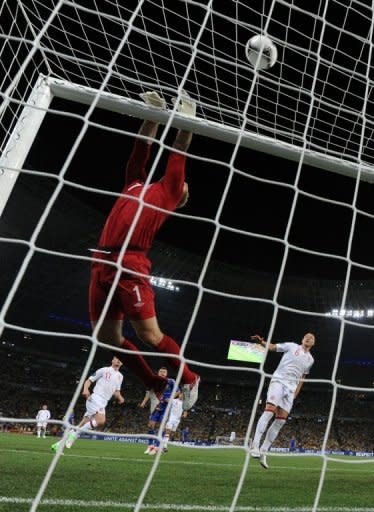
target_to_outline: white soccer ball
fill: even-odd
[[[246,45],[246,49],[245,49],[247,58],[254,68],[258,70],[265,70],[270,68],[276,63],[278,55],[277,49],[275,45],[269,37],[261,35],[257,35],[249,39]]]

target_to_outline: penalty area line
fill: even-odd
[[[133,509],[137,503],[131,503],[111,501],[100,501],[92,500],[86,501],[82,500],[62,499],[42,499],[39,506],[71,506],[85,508],[112,508]],[[230,508],[229,506],[193,504],[190,505],[161,503],[153,504],[141,504],[141,510],[164,510],[187,511],[218,512],[227,512]],[[236,512],[311,512],[313,507],[279,507],[235,506]],[[374,512],[374,508],[362,507],[337,507],[318,507],[316,512]],[[27,498],[0,496],[0,503],[19,504],[32,504],[33,498]]]
[[[104,456],[86,455],[70,453],[65,452],[64,455],[68,458],[88,459],[114,461],[122,462],[122,461],[148,464],[153,461],[153,459],[145,458],[131,458],[112,456]],[[225,467],[242,468],[244,464],[234,463],[226,463],[199,461],[177,460],[168,460],[162,459],[162,464],[213,467]],[[352,462],[356,466],[354,471],[358,473],[370,473],[374,472],[374,459]],[[320,467],[272,465],[271,467],[272,471],[291,470],[295,470],[297,471],[304,470],[320,472],[321,468]],[[0,448],[0,452],[14,453],[33,454],[48,456],[55,456],[49,451],[29,450]],[[347,467],[343,468],[332,467],[328,467],[326,472],[350,472],[353,470]],[[361,469],[357,469],[357,464],[366,464],[370,463],[373,467]],[[340,460],[335,462],[340,465]],[[271,452],[269,457],[271,457]]]

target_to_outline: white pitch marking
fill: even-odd
[[[108,501],[100,501],[92,500],[88,501],[78,500],[48,499],[41,500],[40,505],[57,506],[69,506],[89,508],[115,508],[132,509],[137,504],[124,502]],[[217,512],[228,512],[229,506],[202,505],[196,504],[190,505],[162,503],[156,503],[154,504],[143,504],[141,508],[145,510],[161,510],[192,511]],[[234,508],[238,512],[311,512],[313,507],[275,507],[237,506]],[[374,508],[364,507],[318,507],[317,512],[374,512]],[[32,504],[33,498],[27,498],[0,496],[0,503]]]
[[[151,463],[150,459],[136,458],[117,457],[86,455],[74,454],[65,452],[64,455],[68,457],[87,459],[95,459],[117,461],[121,461],[145,463]],[[235,467],[242,468],[242,464],[224,463],[201,462],[191,461],[179,461],[162,459],[162,464],[181,465],[185,465],[219,467]],[[298,466],[295,467],[289,466],[272,465],[272,471],[287,469],[288,470],[304,470],[321,472],[321,468],[314,468]],[[0,452],[21,453],[46,455],[50,456],[54,454],[46,451],[9,449],[0,449]],[[326,472],[351,472],[353,468],[328,468]],[[361,461],[352,461],[352,463],[359,464],[372,463],[374,465],[374,459],[365,459]],[[355,472],[363,472],[365,473],[374,471],[374,467],[370,469],[355,469]],[[340,463],[340,459],[335,462]]]

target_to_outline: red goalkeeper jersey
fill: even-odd
[[[123,265],[125,267],[144,272],[144,261],[147,251],[152,245],[154,237],[171,212],[176,209],[182,197],[185,178],[185,156],[171,151],[164,176],[160,181],[147,185],[143,199],[144,203],[141,214],[137,221],[126,252],[132,252],[131,257],[124,256]],[[119,197],[115,203],[108,217],[99,241],[99,248],[118,253],[129,231],[138,209],[141,205],[137,199],[142,193],[147,175],[145,170],[150,154],[150,144],[136,139],[132,153],[127,164],[125,185],[121,193],[131,197]],[[139,260],[139,265],[134,265],[134,253],[140,254],[135,260]],[[147,205],[152,205],[167,211],[163,212],[154,209]]]

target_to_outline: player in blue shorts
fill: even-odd
[[[160,396],[151,391],[147,391],[143,400],[140,405],[141,408],[144,408],[150,399],[150,408],[151,412],[148,423],[148,434],[153,435],[156,433],[157,427],[162,421],[175,384],[175,380],[168,377],[168,371],[166,367],[161,367],[158,371],[158,375],[165,378],[168,378],[168,382],[164,390]],[[149,438],[147,450],[143,453],[151,455],[155,455],[159,448],[159,443],[156,439]]]

